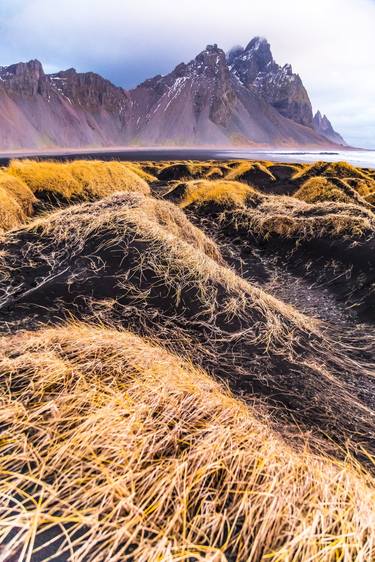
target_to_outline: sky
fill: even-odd
[[[375,0],[58,0],[0,0],[0,66],[36,58],[41,61],[48,73],[74,66],[79,71],[95,71],[119,85],[129,89],[152,75],[169,73],[180,61],[188,62],[209,44],[216,43],[226,51],[234,45],[246,45],[254,35],[266,37],[270,43],[275,60],[280,64],[291,63],[294,71],[300,74],[309,93],[314,109],[327,114],[334,126],[352,146],[375,148]]]

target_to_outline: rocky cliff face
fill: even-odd
[[[313,119],[313,125],[316,132],[320,135],[328,139],[329,141],[340,145],[347,146],[346,143],[341,135],[335,131],[331,123],[326,115],[322,115],[319,110],[315,115]]]
[[[4,150],[23,148],[73,147],[102,146],[124,144],[125,126],[131,102],[128,94],[122,88],[118,88],[95,73],[79,74],[73,69],[51,75],[46,75],[40,62],[34,60],[27,63],[22,63],[0,68],[0,148]]]
[[[49,83],[48,79],[44,73],[41,63],[37,60],[32,60],[27,63],[19,63],[6,67],[0,67],[0,81],[8,93],[14,95],[30,97],[40,94],[44,94],[48,87]]]
[[[216,45],[210,45],[188,64],[180,63],[170,74],[149,79],[130,92],[118,87],[95,73],[79,73],[72,69],[49,75],[44,73],[41,63],[35,60],[0,68],[0,149],[28,148],[133,145],[214,145],[229,146],[234,144],[264,146],[323,146],[337,141],[328,136],[327,128],[317,127],[313,122],[310,102],[299,76],[293,73],[290,66],[279,67],[273,59],[269,44],[264,39],[254,38],[245,49],[241,47],[232,50],[228,56]]]
[[[122,121],[129,109],[130,104],[130,100],[129,96],[125,90],[119,87],[114,86],[111,82],[92,72],[84,73],[78,73],[72,68],[49,76],[54,91],[62,95],[68,100],[90,111],[95,111],[99,109],[103,109],[111,113],[117,114]]]
[[[231,51],[228,56],[228,61],[231,71],[247,88],[255,90],[259,96],[273,106],[283,116],[307,127],[313,127],[313,115],[311,103],[308,95],[298,74],[294,74],[290,65],[280,66],[274,61],[269,43],[265,39],[256,37],[244,49],[240,47]]]
[[[145,82],[129,93],[133,103],[132,126],[132,136],[146,142],[159,142],[173,144],[195,143],[216,144],[217,141],[227,143],[227,133],[236,99],[235,93],[233,89],[224,51],[214,45],[209,46],[188,64],[180,64],[168,75],[164,77],[158,76]]]

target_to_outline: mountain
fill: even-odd
[[[44,73],[41,63],[36,60],[0,68],[0,149],[9,150],[20,148],[36,149],[54,147],[90,147],[136,145],[194,145],[282,147],[307,146],[323,147],[338,141],[326,127],[322,129],[316,127],[308,95],[299,76],[293,73],[289,64],[281,68],[273,59],[269,43],[263,38],[254,38],[245,48],[239,47],[231,50],[227,56],[217,45],[210,45],[188,64],[182,63],[166,76],[155,76],[129,91],[115,85],[94,72],[79,73],[72,69],[48,75]]]
[[[256,37],[244,49],[240,47],[229,52],[228,61],[232,71],[247,88],[255,90],[259,96],[273,106],[281,115],[298,123],[311,128],[313,123],[313,114],[310,99],[299,75],[293,74],[291,65],[280,66],[274,61],[269,43],[265,39]]]
[[[216,44],[208,47],[188,64],[180,64],[167,76],[158,76],[145,82],[130,93],[133,104],[133,121],[130,125],[131,129],[131,136],[143,144],[190,144],[221,145],[236,144],[269,146],[308,145],[326,145],[327,141],[318,135],[311,127],[307,127],[284,116],[263,97],[256,89],[249,85],[233,72],[224,52]]]
[[[331,142],[342,145],[347,146],[346,142],[340,134],[335,131],[331,123],[325,114],[323,117],[319,110],[315,115],[313,119],[313,125],[316,132],[320,135],[326,138]]]
[[[129,96],[123,89],[115,86],[95,73],[79,74],[73,69],[51,75],[46,75],[39,61],[34,60],[27,63],[21,63],[6,67],[0,68],[0,147],[4,149],[25,148],[103,146],[123,143],[126,119],[131,104]]]

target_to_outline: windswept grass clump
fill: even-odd
[[[245,182],[260,188],[266,188],[275,183],[276,179],[272,173],[264,164],[257,162],[252,162],[244,161],[239,163],[228,172],[225,177],[226,180],[235,181],[240,181]]]
[[[293,176],[293,180],[304,181],[314,176],[331,177],[335,177],[341,179],[355,178],[370,181],[374,181],[366,171],[356,167],[344,161],[341,162],[328,163],[326,162],[316,162],[304,168]]]
[[[312,453],[306,448],[293,449],[270,428],[270,421],[259,404],[247,406],[234,398],[202,371],[131,333],[76,324],[1,338],[0,343],[0,394],[2,406],[0,417],[4,427],[0,448],[0,539],[3,557],[22,560],[82,560],[95,562],[143,560],[187,561],[191,559],[272,561],[293,560],[325,562],[333,560],[367,561],[375,558],[375,481],[349,459],[341,463]]]
[[[125,162],[124,160],[121,164],[132,171],[148,183],[152,183],[157,181],[156,172],[157,168],[149,162]]]
[[[342,203],[356,204],[367,208],[371,208],[371,206],[362,196],[362,195],[347,182],[338,178],[327,178],[320,176],[316,177],[313,177],[308,180],[295,192],[293,196],[308,203],[317,203],[327,201]]]
[[[209,203],[216,204],[220,204],[225,206],[236,207],[245,206],[249,199],[257,199],[258,194],[255,189],[243,183],[226,180],[217,180],[215,181],[205,180],[188,181],[184,187],[180,205],[181,208],[187,207],[194,204],[205,204]]]
[[[321,203],[311,204],[291,198],[274,196],[264,198],[259,205],[234,213],[233,220],[239,228],[245,228],[249,233],[264,238],[275,236],[297,240],[339,239],[344,240],[345,238],[374,239],[375,231],[375,216],[371,211],[352,204],[338,203]]]
[[[23,180],[35,195],[39,197],[51,197],[56,196],[66,200],[87,200],[100,198],[118,191],[132,191],[147,194],[149,190],[148,184],[126,165],[120,162],[84,161],[75,161],[63,163],[50,161],[14,160],[9,164],[8,173]]]
[[[271,162],[267,164],[267,168],[278,181],[283,181],[290,180],[294,176],[302,171],[303,166],[298,164],[287,164]]]
[[[33,205],[36,200],[32,192],[23,181],[7,173],[0,171],[0,231],[5,231],[18,226],[24,222],[27,217],[31,215],[33,209]]]
[[[176,162],[169,162],[159,166],[157,174],[158,180],[164,182],[183,180],[187,181],[195,179],[216,178],[223,177],[230,169],[228,165],[222,162],[214,161],[207,162],[195,161],[178,161]]]

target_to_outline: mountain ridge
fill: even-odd
[[[245,48],[241,47],[227,55],[215,44],[209,46],[188,63],[181,63],[165,76],[158,75],[145,81],[132,90],[126,90],[93,72],[79,73],[73,68],[46,75],[41,64],[37,59],[0,68],[0,148],[5,150],[28,148],[130,146],[158,145],[187,146],[242,146],[319,147],[344,144],[342,137],[334,131],[327,118],[320,123],[313,117],[311,102],[298,74],[294,74],[290,65],[280,66],[274,61],[269,43],[264,38],[255,37]]]

